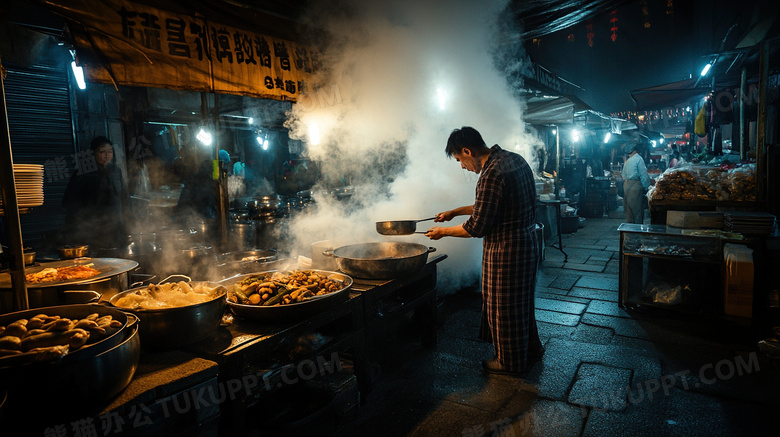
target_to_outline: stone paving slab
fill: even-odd
[[[661,375],[661,364],[655,357],[645,355],[642,351],[608,345],[589,344],[552,338],[545,345],[546,351],[541,364],[541,373],[539,377],[539,395],[554,400],[565,400],[581,362],[597,363],[609,366],[632,369],[632,383],[646,381],[652,379],[657,380]]]
[[[671,388],[665,396],[661,391],[651,399],[646,396],[633,404],[630,400],[628,407],[622,412],[594,410],[588,416],[582,437],[617,437],[630,436],[634,437],[679,436],[708,436],[720,437],[773,435],[766,432],[776,427],[775,420],[778,410],[770,406],[718,398]]]
[[[596,265],[583,263],[579,263],[575,261],[570,260],[570,261],[564,264],[563,269],[568,270],[587,272],[603,272],[605,265]]]
[[[535,298],[536,310],[544,310],[553,311],[571,314],[580,315],[585,311],[586,305],[579,303],[575,303],[558,300],[539,298]]]
[[[575,283],[580,279],[581,275],[569,274],[561,274],[555,278],[552,282],[548,284],[548,288],[555,288],[563,290],[571,290]]]
[[[570,291],[563,289],[561,289],[553,287],[543,287],[537,286],[535,292],[536,295],[543,294],[552,294],[565,295]]]
[[[577,372],[574,383],[568,396],[568,402],[573,404],[606,410],[621,411],[625,409],[628,401],[628,389],[632,373],[631,369],[603,365],[592,363],[582,363]]]
[[[537,317],[537,326],[540,338],[544,344],[552,338],[570,339],[577,329],[573,326],[567,326],[539,321]]]
[[[630,337],[649,339],[650,336],[645,329],[636,320],[595,314],[589,313],[585,313],[582,317],[582,322],[592,325],[600,326],[611,329],[618,335]]]
[[[555,311],[551,311],[536,309],[536,319],[538,322],[542,322],[575,327],[580,321],[580,316],[578,315],[563,313]]]
[[[620,335],[614,335],[612,338],[611,344],[618,347],[628,347],[638,349],[648,354],[657,353],[656,347],[654,343],[648,340],[631,337],[628,337]]]
[[[616,291],[619,291],[619,282],[618,278],[607,275],[601,277],[590,275],[583,275],[576,284],[577,287]]]
[[[535,437],[580,437],[584,424],[585,416],[583,416],[581,408],[563,402],[537,398],[532,407],[529,413],[533,420],[533,424],[530,433],[522,434],[514,434],[518,437],[524,436]]]
[[[601,327],[588,325],[580,322],[570,340],[581,342],[607,345],[611,343],[615,333],[610,329]]]
[[[617,303],[619,299],[618,292],[613,291],[609,290],[602,290],[590,288],[586,288],[575,286],[568,293],[569,296],[583,298],[588,299],[592,299],[604,301],[608,301]]]
[[[587,311],[588,313],[604,315],[627,318],[631,318],[633,317],[624,310],[620,308],[616,302],[611,302],[599,300],[593,300],[588,306]]]
[[[436,429],[438,435],[457,436],[481,436],[491,430],[490,424],[493,420],[494,414],[480,409],[447,400],[443,400],[415,429],[406,434],[394,434],[421,437],[430,437],[430,429]],[[385,435],[392,435],[392,427],[378,431]],[[364,435],[377,435],[372,432]]]
[[[582,298],[571,296],[564,294],[558,294],[538,293],[538,292],[534,294],[538,298],[543,298],[575,303],[582,304],[587,306],[591,300],[589,299]],[[561,293],[566,293],[566,291],[562,290],[557,290]]]

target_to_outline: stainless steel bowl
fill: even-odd
[[[81,245],[79,246],[66,246],[58,248],[58,252],[60,259],[66,260],[67,259],[73,259],[87,256],[89,248],[89,245]]]
[[[24,252],[23,254],[24,264],[26,265],[30,265],[34,263],[36,252]]]
[[[143,348],[158,349],[174,348],[190,344],[204,339],[214,334],[219,327],[226,304],[227,289],[220,285],[215,297],[211,300],[196,304],[179,307],[156,309],[133,309],[116,306],[117,301],[131,293],[135,293],[147,287],[134,288],[117,294],[109,300],[109,304],[118,309],[132,313],[138,317]],[[215,283],[208,283],[213,286],[219,285]]]

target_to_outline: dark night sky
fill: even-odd
[[[606,113],[636,109],[629,92],[636,89],[687,79],[690,74],[698,75],[704,62],[702,56],[711,49],[696,41],[705,20],[710,27],[709,12],[696,18],[692,1],[673,0],[673,14],[667,14],[667,0],[647,0],[649,29],[644,26],[645,19],[642,10],[642,2],[636,2],[617,10],[617,37],[615,43],[611,39],[609,11],[592,19],[593,37],[593,47],[588,46],[586,21],[564,30],[543,36],[538,45],[528,41],[525,48],[533,59],[562,78],[583,88],[575,94],[596,110]],[[573,42],[567,39],[573,33]]]

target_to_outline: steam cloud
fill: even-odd
[[[314,191],[317,208],[290,221],[290,232],[294,237],[293,253],[309,256],[311,242],[330,239],[335,246],[376,241],[408,241],[436,247],[435,254],[448,254],[448,259],[439,264],[439,285],[443,292],[476,283],[481,270],[481,239],[447,238],[433,242],[421,234],[403,237],[384,237],[375,231],[375,221],[423,219],[456,207],[472,204],[477,176],[464,170],[443,152],[451,130],[468,125],[479,130],[486,142],[520,153],[532,164],[532,147],[541,142],[527,131],[521,119],[523,108],[505,74],[518,71],[526,65],[515,40],[498,22],[506,2],[494,0],[485,2],[436,0],[423,2],[408,0],[388,2],[348,0],[315,4],[309,18],[313,27],[326,30],[331,36],[320,54],[324,65],[310,87],[309,104],[294,104],[286,123],[292,138],[306,141],[309,158],[320,162],[324,186],[351,185],[356,189],[349,207]],[[312,124],[319,128],[320,143],[316,145],[309,136]],[[431,221],[419,223],[417,231],[424,231],[435,224]],[[446,225],[462,223],[467,217],[459,217]]]

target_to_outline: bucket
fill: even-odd
[[[230,223],[229,251],[243,251],[253,249],[256,245],[257,233],[255,221],[235,221]]]

